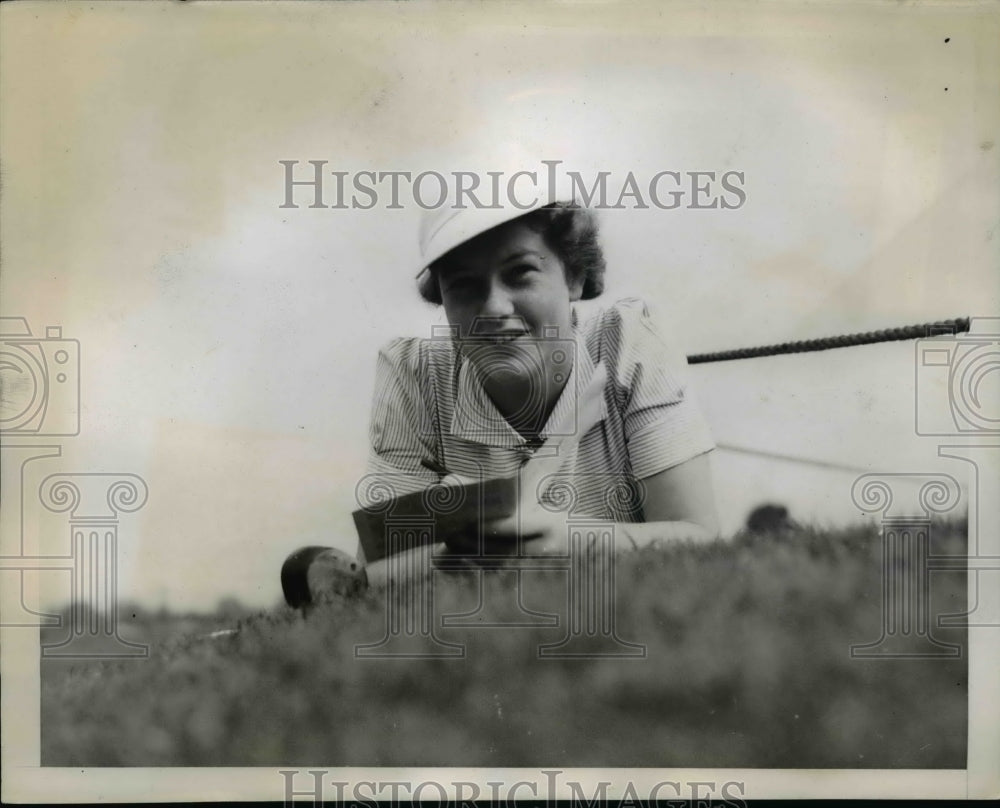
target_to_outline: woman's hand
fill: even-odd
[[[615,552],[623,552],[650,545],[684,542],[711,542],[720,536],[712,488],[708,457],[706,453],[641,481],[645,492],[643,508],[646,519],[644,523],[605,523],[613,531]],[[484,547],[480,547],[480,526],[474,524],[446,540],[453,553],[470,557],[473,562],[482,553],[488,556],[492,565],[505,555],[512,559],[545,556],[567,556],[569,552],[566,513],[549,511],[537,503],[523,502],[517,514],[487,523],[483,528]],[[455,485],[465,480],[449,476],[444,480]]]
[[[564,512],[553,512],[537,504],[527,504],[518,509],[518,512],[504,519],[492,522],[486,525],[485,533],[488,545],[497,552],[508,549],[511,555],[517,555],[519,548],[521,557],[530,556],[559,555],[564,556],[568,554],[568,535],[566,515]]]
[[[480,529],[479,525],[470,525],[468,531],[461,531],[448,539],[448,546],[453,552],[475,557],[481,554],[489,557],[491,565],[504,556],[513,558],[552,555],[566,555],[568,551],[567,524],[565,513],[554,513],[536,504],[522,506],[515,514],[502,519],[489,521],[482,528],[483,547],[479,542]]]

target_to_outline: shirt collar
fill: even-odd
[[[460,439],[491,446],[516,449],[525,447],[527,442],[500,413],[482,386],[469,362],[459,359],[455,404],[449,434]],[[578,397],[585,390],[595,371],[595,366],[580,331],[575,309],[572,313],[573,332],[572,341],[575,351],[574,361],[570,376],[545,425],[540,437],[544,440],[552,434],[571,434],[575,429],[576,420],[574,414],[579,410]],[[600,415],[602,421],[607,415],[606,398],[602,395]]]

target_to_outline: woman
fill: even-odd
[[[495,547],[517,548],[526,555],[567,552],[567,516],[581,516],[613,522],[616,550],[634,549],[657,542],[687,539],[712,540],[719,533],[707,455],[715,445],[684,379],[685,359],[662,341],[643,302],[623,300],[580,322],[571,304],[601,295],[605,265],[593,212],[571,203],[559,202],[530,209],[438,209],[428,212],[421,227],[422,266],[417,285],[424,300],[443,306],[450,329],[433,339],[395,339],[379,352],[370,433],[369,480],[382,480],[398,496],[436,484],[521,475],[521,495],[516,514],[485,524],[485,539]],[[323,576],[313,570],[313,589],[340,590],[362,573],[348,559],[325,555]],[[451,553],[474,555],[480,536],[469,543],[450,540]],[[375,562],[368,571],[376,580],[384,575],[384,562]]]

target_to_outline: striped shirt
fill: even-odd
[[[599,411],[599,420],[556,465],[557,471],[542,501],[555,503],[576,515],[627,522],[642,521],[642,480],[714,448],[712,436],[687,380],[686,357],[662,339],[644,302],[633,298],[621,300],[580,322],[573,310],[573,337],[555,357],[564,358],[569,377],[540,437],[575,431],[575,415],[583,410],[581,397],[600,362],[608,372],[602,400],[589,409]],[[441,479],[438,470],[479,479],[514,475],[538,450],[504,419],[482,387],[468,361],[460,357],[447,330],[430,338],[397,338],[379,351],[370,433],[371,448],[366,478],[358,490],[359,505],[365,506],[389,493],[396,496],[425,488]]]

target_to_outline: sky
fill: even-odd
[[[34,492],[53,473],[137,474],[148,486],[148,502],[118,521],[119,596],[174,608],[210,608],[224,595],[265,607],[280,598],[277,570],[290,550],[315,542],[354,550],[354,487],[364,467],[376,351],[393,336],[424,336],[444,315],[415,294],[418,210],[285,209],[282,160],[328,160],[330,170],[441,171],[562,161],[569,170],[650,176],[659,171],[743,171],[747,202],[737,210],[605,210],[599,214],[609,270],[603,304],[628,295],[645,298],[672,341],[689,354],[998,312],[1000,31],[971,4],[635,4],[623,9],[599,3],[536,5],[101,3],[90,9],[25,2],[0,9],[0,135],[4,190],[0,228],[0,314],[25,318],[37,336],[53,325],[80,345],[79,435],[9,434],[4,457],[4,511],[4,545],[20,536],[42,556],[68,552],[68,516],[41,507]],[[863,518],[851,497],[852,483],[863,472],[950,474],[967,487],[965,464],[937,457],[938,438],[916,434],[917,401],[931,422],[950,419],[945,376],[918,363],[918,344],[903,343],[691,367],[691,381],[720,446],[712,461],[723,528],[732,532],[761,501],[781,501],[799,520],[839,526]],[[61,454],[20,466],[10,443],[60,446]],[[46,597],[65,599],[66,577],[44,572]],[[733,448],[796,456],[825,466],[769,459]],[[982,389],[995,396],[998,373]]]

